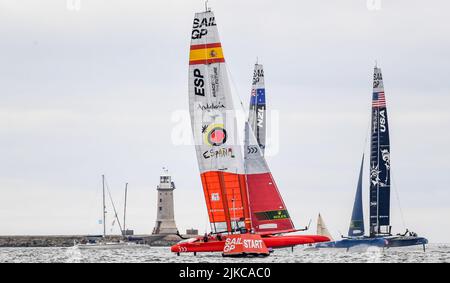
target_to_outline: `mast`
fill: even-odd
[[[102,175],[102,187],[103,209],[102,208],[103,216],[103,237],[106,237],[106,211],[105,194],[105,177],[106,176]]]
[[[372,105],[372,116],[370,168],[370,236],[383,235],[390,235],[390,149],[389,134],[388,119],[385,95],[381,69],[375,66],[374,71]]]
[[[219,172],[218,174],[220,183],[220,187],[222,196],[222,203],[224,208],[226,227],[227,225],[227,230],[228,232],[232,232],[232,226],[230,214],[230,211],[228,203],[229,203],[226,189],[223,172]],[[234,207],[234,202],[233,205]]]
[[[111,204],[114,212],[115,218],[119,226],[119,228],[121,232],[122,235],[124,235],[124,232],[121,225],[116,208],[114,204],[110,190],[108,188],[108,193]]]
[[[127,201],[127,191],[128,183],[126,183],[125,186],[125,191],[124,208],[124,212],[123,227],[124,233],[126,236],[126,217]]]

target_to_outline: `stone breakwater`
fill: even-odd
[[[69,247],[74,246],[75,243],[79,243],[85,241],[90,236],[86,235],[65,235],[61,236],[0,236],[0,247]],[[138,242],[152,246],[170,246],[180,241],[180,237],[173,235],[137,235],[132,237],[142,239]],[[119,241],[123,238],[119,235],[115,236],[108,236],[105,238],[109,241]]]

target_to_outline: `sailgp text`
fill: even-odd
[[[217,26],[216,25],[214,16],[209,18],[204,18],[200,20],[199,18],[195,18],[193,24],[192,39],[200,39],[208,34],[208,30],[207,27],[213,26]]]

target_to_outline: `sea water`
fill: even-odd
[[[321,263],[331,263],[335,262],[350,263],[394,263],[398,262],[427,263],[443,262],[450,263],[450,244],[429,244],[425,253],[421,246],[385,249],[371,247],[367,248],[357,248],[348,250],[342,249],[323,249],[317,250],[295,247],[293,251],[289,248],[275,250],[269,257],[261,258],[223,258],[220,253],[200,253],[195,256],[191,254],[182,254],[178,256],[170,252],[170,247],[154,247],[146,246],[116,249],[102,249],[82,250],[75,247],[63,248],[0,248],[0,262],[25,263],[46,262],[79,263],[107,263],[111,262],[162,263],[170,262],[191,263],[215,262],[220,263],[226,262],[265,263],[300,263],[304,262]]]

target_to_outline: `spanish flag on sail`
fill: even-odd
[[[225,62],[222,48],[220,43],[212,43],[208,44],[191,45],[190,51],[189,64],[191,65],[206,64],[217,63],[221,63]]]

